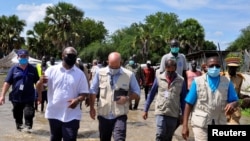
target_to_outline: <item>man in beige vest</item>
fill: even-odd
[[[207,141],[207,133],[208,125],[215,124],[227,124],[226,116],[233,113],[238,104],[238,98],[232,82],[224,76],[220,76],[220,62],[218,57],[212,57],[207,60],[207,73],[195,78],[187,95],[185,99],[186,103],[184,112],[183,123],[182,136],[186,141],[189,136],[188,122],[191,111],[192,112],[191,121],[191,125],[193,130],[195,141]]]
[[[156,78],[153,85],[148,97],[147,101],[146,101],[143,115],[143,119],[147,120],[148,116],[148,112],[150,105],[153,101],[156,94],[157,94],[155,105],[156,128],[156,141],[172,141],[172,137],[178,124],[179,115],[180,113],[180,109],[184,110],[185,102],[184,104],[184,99],[186,95],[186,85],[183,77],[177,73],[176,72],[177,64],[175,60],[170,59],[165,62],[164,67],[165,65],[165,70],[162,74],[158,69],[156,72]]]
[[[94,77],[90,87],[90,101],[91,117],[95,118],[95,112],[94,105],[97,92],[99,87],[100,93],[100,98],[98,104],[97,110],[98,116],[97,116],[99,123],[99,127],[100,141],[111,141],[112,134],[115,141],[126,141],[126,133],[127,115],[129,111],[129,100],[134,98],[138,98],[140,95],[140,88],[135,76],[134,73],[122,67],[121,66],[121,57],[120,53],[116,52],[111,52],[108,57],[108,66],[104,68],[100,68]]]

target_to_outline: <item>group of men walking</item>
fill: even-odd
[[[155,97],[156,141],[171,141],[176,128],[183,123],[182,135],[185,140],[189,137],[188,121],[191,114],[191,125],[194,132],[195,140],[207,141],[207,128],[212,122],[216,124],[226,124],[230,121],[237,120],[234,122],[239,124],[239,119],[232,119],[232,115],[238,111],[238,95],[242,82],[238,81],[236,70],[237,61],[228,63],[229,70],[229,77],[220,74],[222,65],[217,57],[211,57],[207,59],[206,66],[207,72],[203,74],[196,69],[197,63],[195,60],[191,61],[191,69],[188,70],[185,55],[179,52],[180,46],[178,40],[174,39],[170,41],[170,52],[163,56],[161,60],[160,68],[155,71],[151,65],[151,61],[146,61],[147,67],[143,68],[136,62],[136,56],[132,56],[126,66],[122,67],[122,57],[120,53],[116,52],[111,52],[108,57],[107,66],[100,68],[94,68],[97,64],[97,60],[93,61],[92,75],[88,76],[83,73],[76,64],[77,60],[77,51],[72,47],[68,47],[63,50],[62,56],[62,63],[48,67],[43,59],[41,65],[36,68],[28,63],[29,52],[22,49],[17,51],[19,63],[11,68],[8,73],[0,96],[0,105],[4,104],[7,91],[12,84],[12,89],[9,98],[13,105],[13,114],[18,130],[28,129],[32,129],[33,124],[34,110],[34,101],[36,98],[39,104],[44,101],[42,96],[46,91],[47,101],[45,116],[49,121],[50,129],[50,141],[57,141],[65,140],[72,141],[76,141],[82,115],[81,106],[82,101],[86,100],[90,110],[89,112],[90,116],[93,120],[98,119],[98,128],[100,141],[111,141],[112,135],[115,141],[126,141],[127,121],[129,110],[137,110],[140,100],[141,86],[143,86],[145,93],[145,106],[141,117],[146,120],[148,117],[148,110]],[[97,96],[98,94],[97,106],[95,105]],[[235,68],[229,69],[233,64]],[[35,89],[37,92],[37,99],[35,95]],[[23,125],[23,116],[24,115],[25,122]],[[237,80],[236,85],[233,79]]]

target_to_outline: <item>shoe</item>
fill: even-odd
[[[26,127],[22,129],[22,131],[28,133],[32,133],[32,128],[30,126],[26,126]]]
[[[22,124],[16,124],[16,127],[18,131],[20,131],[24,128]]]

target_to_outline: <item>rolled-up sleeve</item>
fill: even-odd
[[[131,75],[130,85],[129,83],[130,87],[130,91],[133,93],[135,93],[140,96],[140,92],[141,93],[139,85],[134,74]]]

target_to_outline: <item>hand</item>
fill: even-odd
[[[85,99],[85,105],[87,108],[90,104],[89,98],[87,96]]]
[[[42,100],[42,97],[38,97],[37,99],[37,103],[38,105],[41,104]]]
[[[79,100],[77,98],[75,99],[71,99],[67,102],[70,102],[69,106],[68,107],[68,108],[72,108],[73,109],[79,104]]]
[[[127,96],[119,96],[118,99],[119,100],[115,102],[118,104],[125,104],[129,99],[129,97]]]
[[[96,112],[94,108],[90,108],[90,117],[94,120],[95,120]]]
[[[148,112],[144,112],[142,116],[145,121],[148,117]]]
[[[46,76],[45,75],[43,71],[42,74],[40,78],[40,81],[44,84],[46,84],[48,81],[48,77]]]
[[[184,140],[188,140],[187,139],[189,136],[189,131],[188,126],[183,126],[182,131],[182,136]]]
[[[234,107],[232,103],[229,103],[229,105],[228,103],[224,109],[225,111],[225,115],[229,115],[233,114],[235,110],[234,111]]]
[[[0,97],[0,105],[3,105],[5,102],[5,97],[1,96]]]

